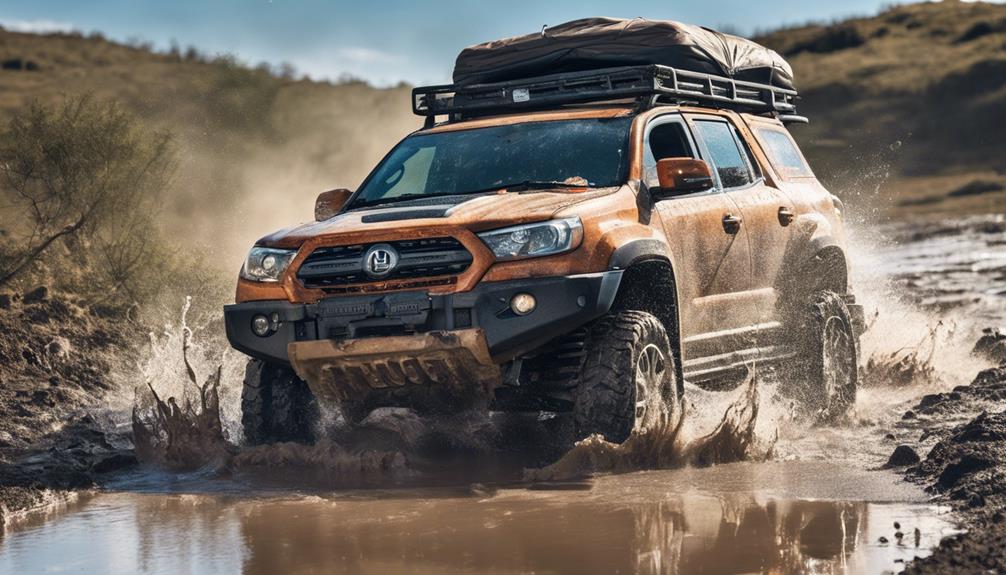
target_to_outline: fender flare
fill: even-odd
[[[666,261],[675,269],[673,259],[666,243],[657,239],[649,238],[642,238],[629,241],[615,249],[609,258],[608,265],[608,270],[626,270],[633,264],[648,260],[660,259]]]
[[[841,286],[835,286],[843,288],[841,293],[845,293],[849,287],[849,277],[850,273],[848,259],[844,246],[833,236],[828,235],[815,238],[809,243],[806,252],[800,263],[799,269],[803,272],[809,271],[821,264],[815,260],[825,254],[829,257],[836,257],[841,260],[841,270],[839,270],[842,275]]]
[[[672,340],[671,344],[676,357],[676,369],[679,382],[679,386],[683,386],[684,380],[683,375],[684,349],[681,333],[682,316],[681,311],[681,288],[673,256],[667,244],[660,240],[652,238],[642,238],[629,241],[616,248],[609,258],[608,266],[609,270],[625,271],[635,265],[647,262],[661,262],[667,265],[670,269],[674,285],[674,321],[673,331],[668,325],[668,334]],[[619,278],[619,284],[615,289],[620,291],[626,275],[622,274]]]

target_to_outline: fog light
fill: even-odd
[[[262,337],[269,335],[271,331],[271,322],[265,315],[256,315],[252,320],[252,330],[255,335]]]
[[[510,304],[512,310],[519,315],[525,315],[532,312],[536,306],[536,300],[532,295],[525,293],[519,293],[512,297]]]

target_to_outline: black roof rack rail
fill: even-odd
[[[690,102],[751,113],[770,113],[795,116],[797,91],[772,86],[657,65],[644,65],[564,73],[495,83],[468,85],[441,85],[413,88],[413,112],[430,120],[437,115],[483,116],[525,109],[546,109],[570,104],[635,99],[645,108],[661,104]]]

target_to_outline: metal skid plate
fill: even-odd
[[[484,332],[478,328],[452,331],[435,331],[417,335],[345,340],[321,340],[290,343],[288,349],[289,358],[299,377],[306,381],[314,394],[322,401],[333,402],[362,399],[372,391],[393,388],[428,387],[426,391],[456,397],[489,396],[501,380],[500,368],[491,361]]]

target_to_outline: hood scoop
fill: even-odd
[[[395,221],[430,218],[442,218],[447,216],[450,206],[436,208],[404,209],[397,209],[364,215],[360,218],[363,223],[373,223]]]

